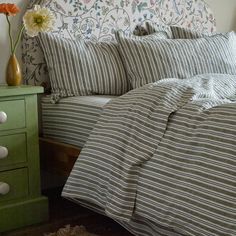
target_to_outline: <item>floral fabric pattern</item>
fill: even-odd
[[[201,32],[214,32],[216,28],[215,25],[215,19],[211,10],[207,4],[202,0],[113,0],[43,0],[40,5],[47,7],[55,14],[56,20],[55,28],[53,33],[67,38],[78,39],[86,39],[96,41],[106,41],[113,40],[115,30],[122,30],[126,35],[134,31],[138,35],[137,26],[142,26],[147,21],[166,26],[174,25],[189,28]],[[39,44],[37,37],[31,38],[24,34],[23,39],[23,71],[26,84],[43,85],[46,89],[50,88],[47,69],[42,51]],[[40,1],[30,1],[29,9]],[[139,30],[139,34],[146,34],[144,29]]]

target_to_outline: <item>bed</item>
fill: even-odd
[[[215,20],[212,12],[208,5],[201,1],[122,1],[118,2],[112,1],[58,1],[39,1],[35,0],[30,2],[28,8],[32,8],[35,4],[40,3],[53,11],[56,17],[56,22],[53,34],[68,38],[75,39],[83,38],[95,41],[109,41],[114,39],[114,29],[120,29],[127,34],[132,31],[140,35],[148,33],[144,22],[154,23],[160,29],[166,29],[166,26],[173,25],[194,29],[199,32],[214,32],[216,28],[215,25]],[[89,134],[83,136],[83,138],[68,138],[69,130],[63,129],[62,132],[66,132],[66,140],[63,133],[55,135],[55,124],[59,120],[48,117],[48,104],[50,103],[48,98],[43,98],[41,103],[42,111],[42,116],[40,116],[40,134],[41,166],[52,171],[52,165],[54,172],[68,176],[73,165],[85,141]],[[42,85],[45,89],[45,94],[50,94],[51,88],[48,73],[48,69],[43,52],[38,39],[29,37],[25,34],[23,37],[22,49],[23,59],[23,71],[25,83],[33,85]],[[94,122],[94,118],[92,118],[91,126]],[[86,128],[81,131],[86,132]],[[44,107],[46,111],[44,116]],[[97,111],[101,110],[98,107]],[[92,125],[89,129],[91,131]]]
[[[42,99],[43,134],[41,140],[42,153],[47,167],[53,169],[56,161],[61,162],[59,166],[64,174],[70,173],[62,193],[63,197],[94,210],[107,215],[128,229],[133,235],[204,236],[222,235],[232,236],[236,235],[236,95],[236,37],[234,32],[222,33],[215,33],[215,20],[209,7],[202,1],[98,1],[48,1],[44,4],[57,14],[57,28],[54,33],[40,35],[37,39],[24,38],[26,83],[43,84],[47,90],[49,85],[47,77],[49,71],[52,94]],[[64,153],[69,153],[65,158]]]
[[[40,139],[41,167],[47,173],[61,179],[60,182],[56,181],[57,185],[63,185],[65,181],[64,175],[66,178],[69,174],[79,154],[91,131],[96,123],[104,105],[117,96],[99,95],[92,95],[90,96],[78,96],[65,98],[60,101],[60,103],[56,104],[51,103],[51,99],[50,96],[44,96],[41,100],[41,122],[42,126]],[[46,182],[46,180],[42,179],[42,183]]]

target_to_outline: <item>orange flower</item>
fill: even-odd
[[[4,14],[13,16],[17,14],[20,10],[20,9],[17,5],[8,3],[3,3],[1,4],[0,5],[0,13],[3,13]]]

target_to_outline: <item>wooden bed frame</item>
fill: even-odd
[[[39,139],[41,168],[42,170],[50,172],[50,173],[66,177],[68,177],[79,154],[81,150],[81,149],[72,145],[62,143],[52,139],[40,137]]]

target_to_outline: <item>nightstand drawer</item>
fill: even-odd
[[[20,169],[12,170],[10,171],[0,172],[0,203],[3,201],[7,201],[20,198],[25,197],[28,195],[28,173],[27,168],[24,168]],[[9,186],[9,191],[6,191],[7,187],[4,186]],[[3,186],[2,188],[1,190],[1,186]]]
[[[10,130],[19,128],[23,128],[26,126],[25,117],[25,102],[23,99],[21,100],[4,101],[0,102],[0,131],[6,130]]]
[[[20,134],[8,135],[4,136],[0,136],[0,169],[4,166],[17,164],[18,163],[26,162],[27,160],[26,142],[27,143],[25,132]]]

